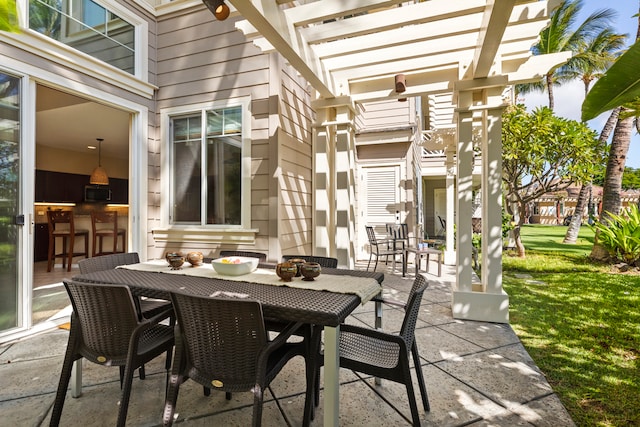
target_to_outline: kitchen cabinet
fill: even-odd
[[[84,187],[89,184],[89,175],[75,174],[40,170],[36,170],[35,181],[35,202],[65,202],[80,203],[84,202]],[[110,203],[115,203],[128,204],[128,179],[110,178],[110,187],[112,191],[112,198]]]
[[[34,261],[46,261],[48,258],[48,243],[49,239],[48,230],[48,223],[35,223],[34,240]]]

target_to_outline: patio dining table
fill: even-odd
[[[337,427],[339,414],[339,351],[338,346],[341,322],[360,305],[379,294],[384,277],[383,273],[352,270],[323,268],[322,273],[315,281],[303,282],[296,277],[292,283],[282,283],[277,279],[273,265],[261,264],[256,272],[245,276],[218,276],[208,264],[197,268],[184,267],[182,271],[170,270],[167,264],[155,261],[159,268],[153,267],[153,262],[129,265],[114,269],[78,275],[73,280],[95,283],[120,284],[128,285],[134,295],[155,298],[168,299],[171,290],[195,295],[208,296],[224,294],[244,296],[259,301],[262,305],[264,317],[285,322],[299,322],[324,326],[324,341],[324,385],[325,389],[324,408],[324,425]],[[81,370],[78,365],[72,384],[72,395],[80,396]],[[381,304],[376,301],[376,328],[381,324]],[[347,291],[329,290],[337,283],[344,283],[351,289]]]

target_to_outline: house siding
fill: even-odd
[[[277,54],[263,54],[234,27],[234,19],[217,22],[203,5],[163,16],[158,20],[157,80],[159,87],[157,101],[158,112],[164,108],[249,96],[251,100],[251,228],[258,230],[253,245],[238,245],[237,248],[265,252],[270,260],[276,260],[282,249],[311,251],[311,172],[312,168],[310,126],[313,113],[310,106],[310,95],[305,83],[297,75]],[[149,155],[150,178],[149,183],[149,231],[160,224],[160,192],[164,187],[160,181],[160,154],[154,152]],[[200,250],[213,257],[223,246],[215,244],[195,247],[181,245],[180,250]],[[151,237],[148,242],[150,255],[160,256],[164,250],[173,249],[170,245],[159,245]],[[159,116],[153,121],[159,123]]]

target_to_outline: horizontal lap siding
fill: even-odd
[[[414,122],[414,117],[412,113],[411,102],[399,102],[396,100],[369,103],[364,106],[365,110],[362,116],[359,130],[369,130],[399,127],[402,127]]]
[[[234,27],[235,20],[217,21],[202,4],[174,14],[161,17],[158,23],[157,81],[160,88],[158,92],[158,109],[247,96],[251,96],[252,182],[251,208],[252,228],[259,229],[255,250],[267,252],[269,235],[268,194],[271,183],[268,163],[270,127],[269,118],[270,79],[269,68],[269,56],[262,53]],[[160,163],[159,155],[154,161]],[[161,187],[158,182],[158,192]]]

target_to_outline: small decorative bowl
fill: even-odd
[[[176,256],[172,255],[173,256],[168,256],[168,261],[170,265],[172,270],[180,270],[185,261],[185,257],[181,255]]]
[[[307,262],[302,264],[300,268],[302,276],[305,277],[301,280],[308,281],[313,281],[315,277],[319,276],[321,272],[321,266],[319,263],[311,262]]]
[[[236,276],[247,274],[253,272],[257,267],[259,262],[259,258],[248,257],[232,256],[230,257],[225,257],[212,260],[212,265],[216,272],[221,275]]]
[[[306,261],[305,259],[297,258],[291,258],[293,259],[289,259],[288,262],[296,265],[297,269],[297,271],[294,277],[300,277],[301,275],[301,267]]]
[[[165,253],[165,258],[168,263],[170,257],[175,257],[184,256],[183,254],[179,252],[169,251]]]
[[[203,252],[194,251],[196,252],[189,252],[187,255],[186,259],[193,267],[200,266],[204,263],[203,262],[204,257],[202,253]]]
[[[294,263],[288,262],[284,262],[276,265],[276,274],[280,277],[282,281],[286,282],[290,282],[297,272],[297,267]]]

